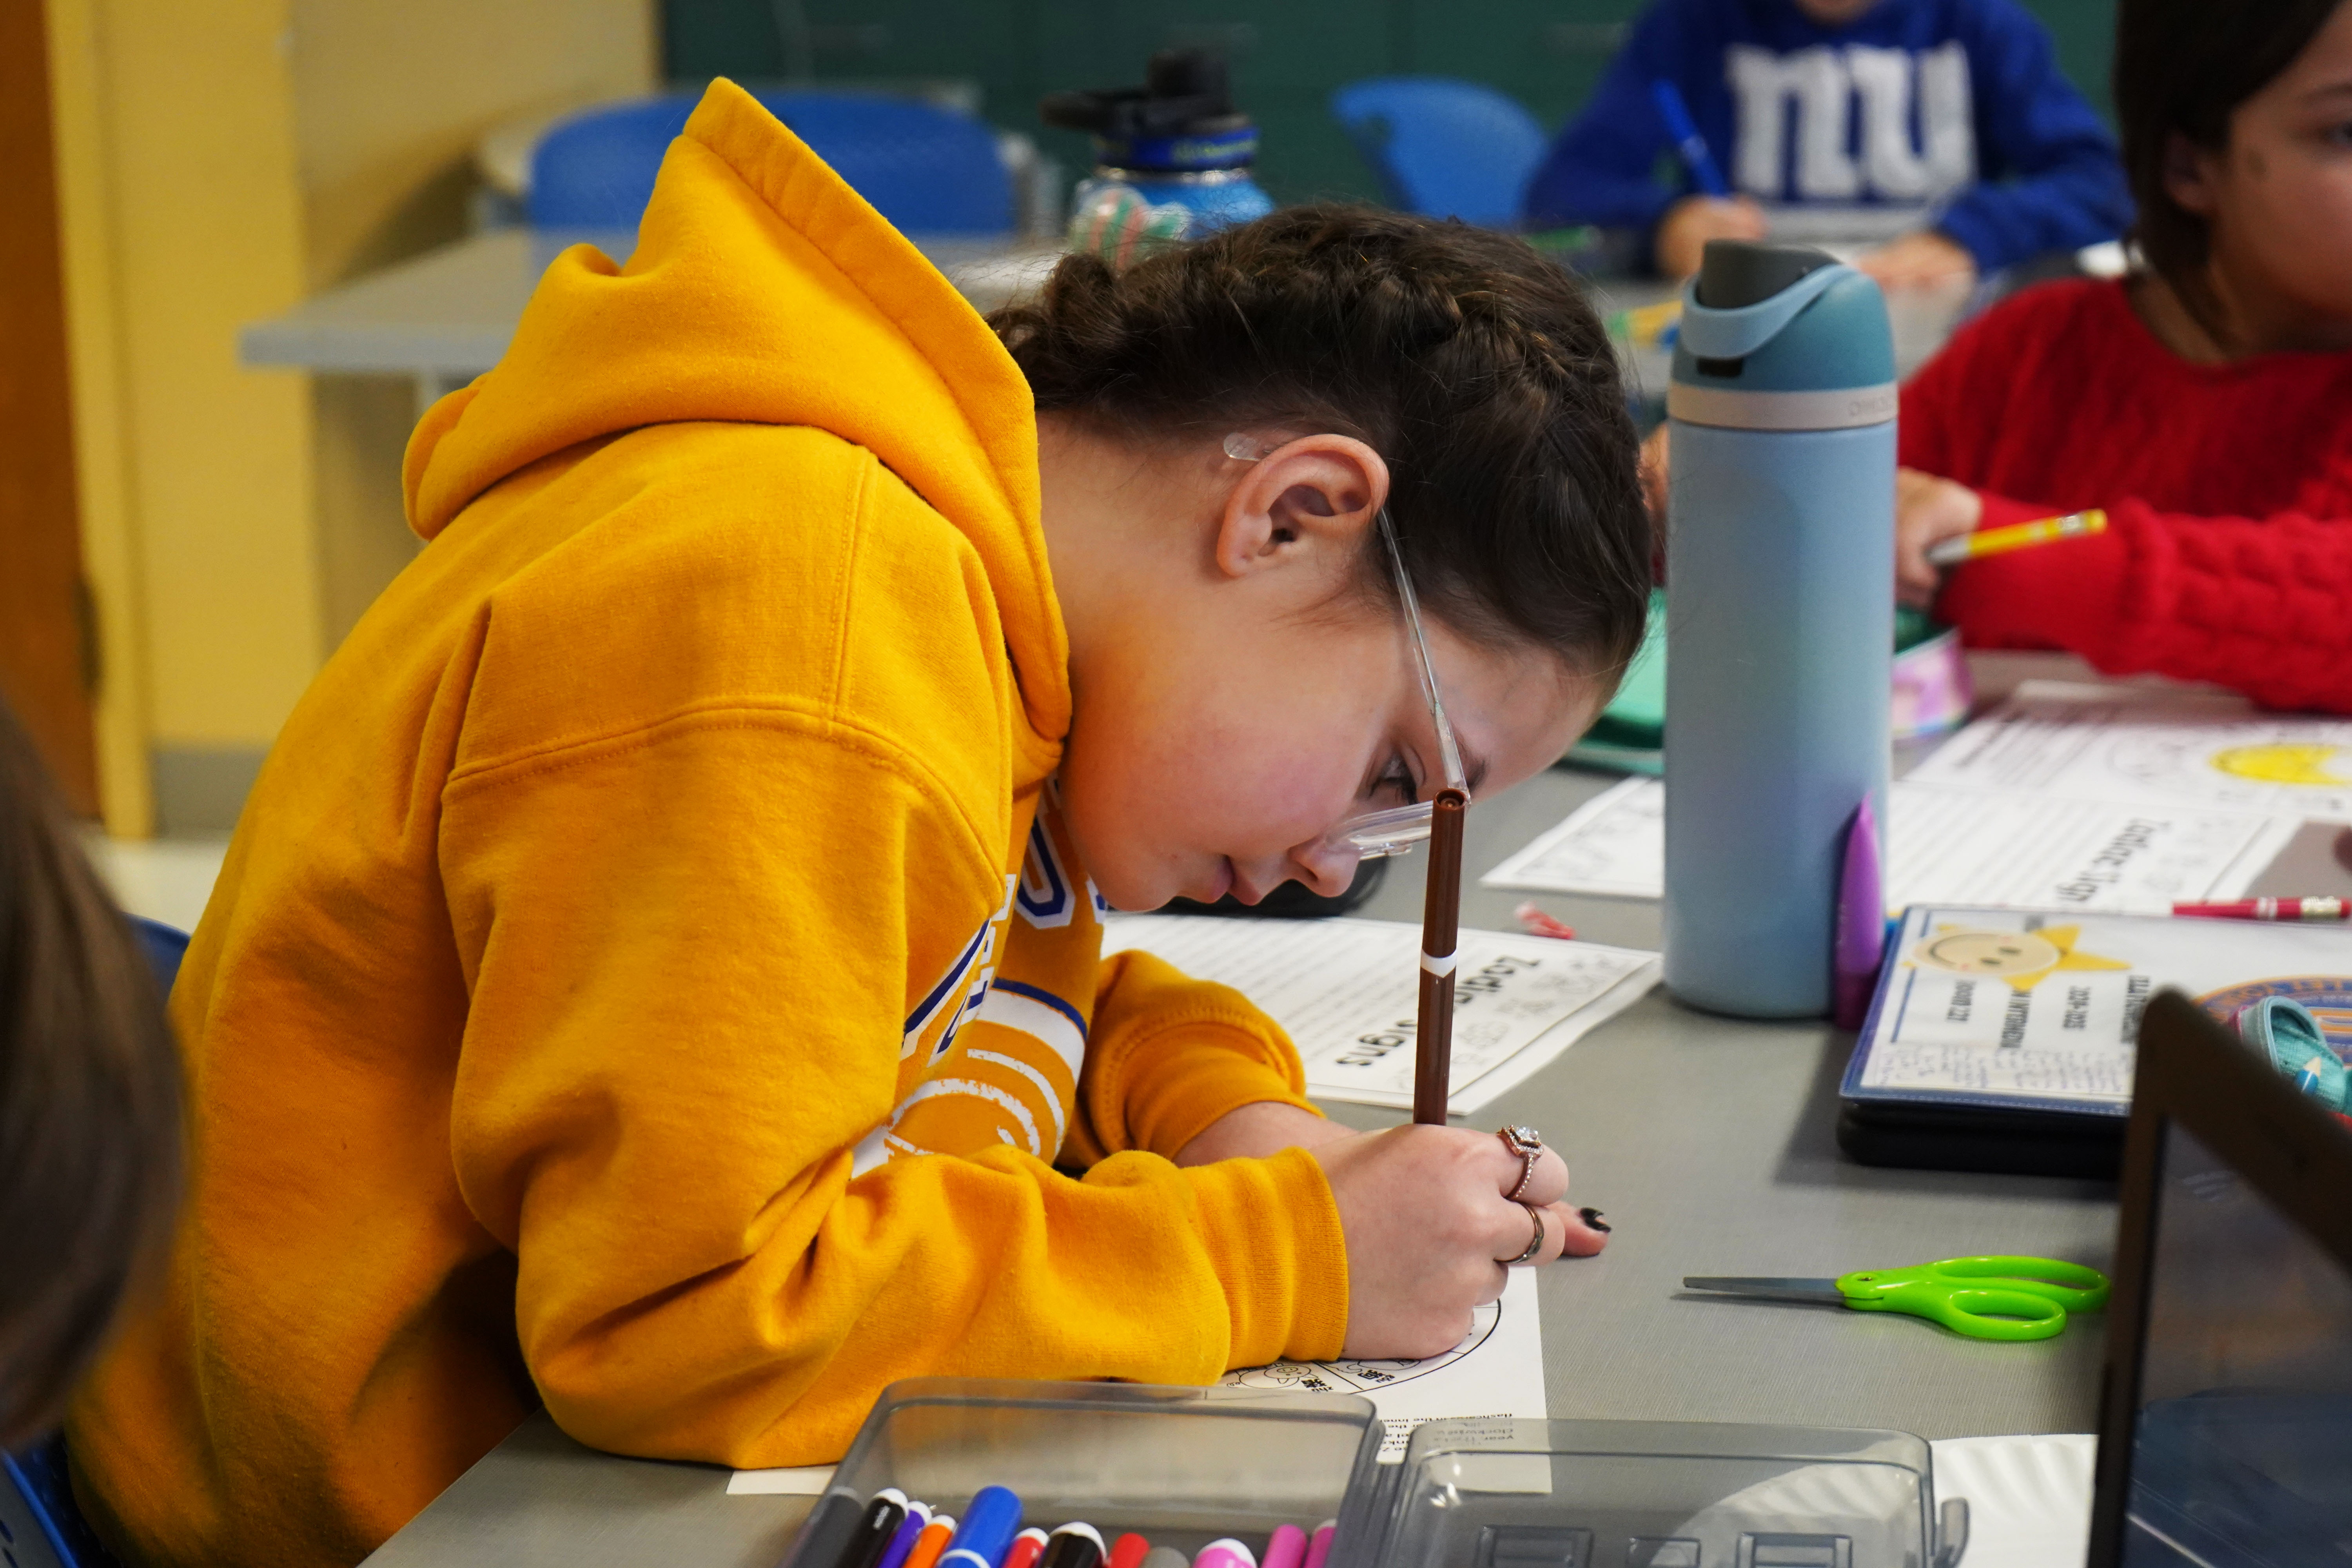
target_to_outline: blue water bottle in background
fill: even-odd
[[[1094,134],[1097,167],[1073,194],[1069,248],[1095,253],[1120,267],[1156,247],[1194,237],[1265,216],[1274,205],[1250,174],[1259,142],[1255,122],[1233,107],[1224,58],[1213,50],[1163,50],[1150,58],[1144,88],[1048,94],[1040,105],[1046,124]]]
[[[1711,241],[1686,299],[1669,386],[1670,451],[1664,944],[1665,982],[1680,999],[1704,1009],[1748,1017],[1811,1017],[1830,1011],[1836,899],[1847,836],[1865,798],[1878,825],[1888,821],[1896,390],[1889,318],[1876,284],[1822,253],[1797,246]]]

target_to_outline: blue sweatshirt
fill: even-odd
[[[1527,217],[1536,227],[1580,223],[1651,231],[1670,204],[1697,188],[1677,159],[1651,87],[1660,78],[1675,83],[1731,188],[1769,205],[1857,207],[1883,221],[1910,211],[1967,248],[1982,274],[2039,253],[2113,239],[2128,225],[2131,209],[2114,141],[2085,101],[2058,72],[2047,32],[2013,0],[1885,0],[1845,26],[1821,26],[1788,0],[1658,0],[1640,20],[1584,112],[1562,132],[1528,189]],[[1675,165],[1674,184],[1659,183],[1662,153]]]

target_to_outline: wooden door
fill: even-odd
[[[94,817],[98,809],[90,693],[95,681],[95,647],[81,568],[43,0],[0,0],[0,693],[24,723],[77,811]]]

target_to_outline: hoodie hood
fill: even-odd
[[[995,334],[935,268],[802,142],[740,87],[716,80],[667,154],[629,263],[622,268],[587,244],[564,251],[542,277],[498,367],[432,406],[412,437],[403,469],[407,520],[428,541],[476,498],[523,467],[580,443],[663,422],[719,421],[817,426],[870,451],[971,541],[990,579],[1033,729],[1053,740],[1066,734],[1070,714],[1066,635],[1054,597],[1040,519],[1036,435],[1031,390]]]

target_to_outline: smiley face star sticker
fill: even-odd
[[[2074,951],[2079,926],[2045,927],[2036,931],[2004,931],[1944,925],[1915,948],[1911,960],[1917,965],[1970,978],[2004,980],[2015,992],[2029,992],[2046,975],[2058,971],[2116,971],[2131,969],[2130,962]]]

